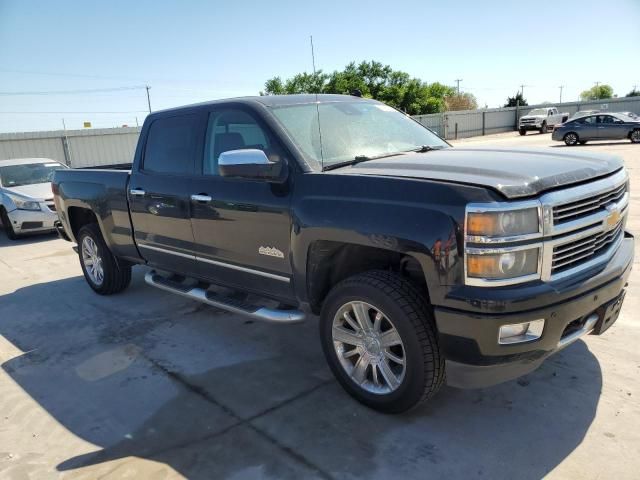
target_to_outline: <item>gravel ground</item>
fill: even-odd
[[[637,479],[640,468],[640,332],[636,312],[640,310],[637,267],[632,274],[630,291],[617,324],[602,337],[587,337],[549,359],[541,368],[529,376],[491,388],[469,391],[445,388],[432,402],[404,416],[384,416],[354,403],[334,381],[322,357],[314,321],[286,327],[256,323],[147,287],[142,279],[145,269],[137,266],[131,287],[121,295],[105,298],[93,294],[82,277],[77,259],[69,244],[50,235],[10,242],[0,231],[0,479],[97,478],[367,478],[525,478]],[[509,133],[453,142],[460,145],[534,146],[567,149],[546,135]],[[635,185],[639,183],[640,146],[624,142],[611,142],[572,148],[616,153],[624,157]],[[640,233],[640,204],[634,187],[629,230]]]

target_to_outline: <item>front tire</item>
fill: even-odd
[[[83,226],[78,232],[78,252],[80,262],[86,281],[95,292],[102,295],[109,295],[121,292],[126,289],[131,280],[131,266],[120,264],[105,243],[100,230],[97,224],[93,223]]]
[[[519,135],[523,136],[526,135],[527,131],[524,129],[519,129]]]
[[[543,121],[543,122],[540,129],[540,134],[543,134],[548,132],[547,125],[546,121]]]
[[[640,129],[636,129],[631,132],[630,137],[629,137],[632,143],[640,143]]]
[[[564,135],[563,139],[564,141],[567,146],[574,146],[579,142],[579,138],[577,134],[573,132],[570,132]]]
[[[397,413],[405,411],[434,396],[443,384],[445,377],[444,359],[439,350],[434,319],[429,305],[419,290],[411,283],[398,275],[383,271],[371,271],[348,278],[334,287],[328,295],[323,305],[320,322],[320,333],[322,345],[327,361],[338,381],[346,391],[363,404],[382,412]]]
[[[2,222],[5,232],[7,236],[10,240],[14,240],[18,239],[18,235],[16,234],[6,211],[4,208],[0,208],[0,218]]]

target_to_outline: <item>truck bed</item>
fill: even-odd
[[[74,227],[76,217],[88,211],[93,212],[100,227],[105,241],[111,250],[118,256],[125,259],[140,259],[133,236],[133,231],[129,213],[127,191],[131,170],[103,169],[69,169],[56,171],[52,183],[52,190],[59,194],[55,196],[57,210],[66,232],[74,242],[77,231]]]

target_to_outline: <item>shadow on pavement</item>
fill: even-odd
[[[602,384],[601,367],[582,341],[549,359],[538,371],[520,380],[473,392],[445,388],[432,402],[408,414],[396,416],[381,415],[357,404],[333,382],[319,347],[315,320],[299,326],[282,327],[255,323],[146,287],[137,269],[129,291],[114,297],[96,297],[79,277],[29,286],[0,298],[0,334],[25,353],[4,363],[1,367],[60,424],[75,435],[102,448],[95,453],[63,452],[70,456],[56,467],[63,472],[128,457],[141,457],[164,463],[188,478],[226,478],[234,476],[278,478],[336,477],[385,478],[424,478],[428,473],[436,477],[539,478],[549,473],[581,443],[595,415]]]
[[[0,230],[0,248],[4,246],[25,245],[35,244],[52,240],[58,239],[57,233],[53,232],[42,233],[36,234],[27,234],[21,235],[15,240],[10,240],[6,235],[3,226]],[[2,223],[0,219],[0,227]]]

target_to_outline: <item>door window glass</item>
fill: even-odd
[[[150,172],[170,174],[187,174],[192,172],[198,146],[198,139],[201,138],[200,131],[200,116],[195,114],[176,116],[157,119],[151,125],[148,135],[145,150],[143,169]]]
[[[212,112],[209,118],[205,148],[203,171],[204,175],[218,175],[218,159],[221,153],[232,150],[251,149],[258,149],[264,151],[270,161],[275,162],[282,161],[281,151],[275,143],[252,115],[242,110],[236,109],[226,109]]]

